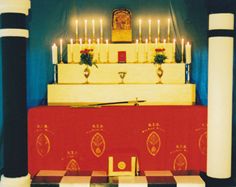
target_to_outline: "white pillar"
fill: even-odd
[[[231,166],[232,144],[232,107],[233,77],[233,50],[234,40],[233,36],[234,24],[234,14],[230,13],[215,13],[209,15],[209,34],[208,79],[208,135],[207,162],[207,174],[209,177],[221,179],[230,178],[231,176]]]

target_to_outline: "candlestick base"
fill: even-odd
[[[57,64],[54,64],[54,72],[53,83],[56,84],[57,84]]]
[[[59,64],[64,64],[64,62],[62,61],[60,61]]]
[[[190,84],[190,75],[191,73],[190,64],[186,64],[186,82],[185,80],[186,84]]]

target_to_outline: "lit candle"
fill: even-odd
[[[75,25],[76,29],[76,42],[78,39],[78,20],[76,20],[75,24],[76,22],[76,27]]]
[[[158,18],[157,23],[157,36],[159,42],[160,40],[160,20]]]
[[[142,40],[142,21],[143,20],[139,19],[139,41],[141,44]]]
[[[74,58],[73,60],[73,39],[71,37],[70,41],[71,49],[71,60],[73,63]]]
[[[148,62],[148,39],[146,37],[145,42],[145,50],[146,62]]]
[[[94,44],[95,42],[95,20],[93,18],[92,23],[92,40]]]
[[[82,45],[82,38],[79,39],[80,45]]]
[[[138,52],[138,50],[139,46],[138,48],[139,41],[140,40],[136,39],[136,52]]]
[[[91,39],[89,37],[88,42],[88,47],[90,50],[91,46]]]
[[[60,39],[60,54],[62,57],[63,49],[63,41],[64,40]]]
[[[100,38],[102,44],[103,42],[103,21],[104,20],[100,19]]]
[[[87,20],[84,20],[84,33],[85,39],[85,43],[87,43]]]
[[[60,39],[60,63],[63,63],[62,57],[63,53],[63,41],[64,40]]]
[[[58,62],[58,54],[57,49],[58,51],[56,44],[54,43],[52,47],[52,62],[53,64],[57,64]]]
[[[109,44],[108,46],[109,43],[107,38],[106,41],[106,52],[107,58],[107,62],[109,62]]]
[[[168,33],[167,31],[168,35],[167,41],[169,42],[170,40],[170,18],[168,18]]]
[[[176,39],[174,39],[173,42],[173,62],[175,62],[175,58],[176,54],[175,56],[176,50]]]
[[[149,43],[151,43],[151,19],[149,19],[148,22],[149,27],[149,31],[148,34],[149,32],[148,37]]]
[[[186,64],[190,64],[191,62],[191,46],[189,42],[187,42],[186,46],[185,44],[186,56]]]
[[[182,38],[181,45],[181,49],[182,61],[181,61],[183,64],[184,58],[183,60],[184,54],[184,38]]]
[[[155,42],[156,48],[158,43],[158,38],[155,38]]]
[[[97,38],[97,49],[98,53],[97,51],[97,57],[99,63],[100,61],[100,40],[101,39]]]
[[[166,46],[166,39],[164,39],[163,42],[163,47],[165,50]]]

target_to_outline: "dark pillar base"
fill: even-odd
[[[217,179],[209,177],[204,173],[201,173],[200,175],[205,182],[206,183],[206,187],[236,187],[236,180],[235,182],[232,178],[228,179]]]

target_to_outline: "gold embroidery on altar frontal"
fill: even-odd
[[[183,153],[187,152],[187,146],[185,145],[176,145],[176,150],[170,153],[171,154],[177,154],[174,159],[173,162],[173,170],[181,171],[182,170],[187,170],[188,164],[188,162],[185,154]]]
[[[92,133],[96,132],[95,133],[92,137],[90,143],[91,152],[92,152],[94,156],[99,157],[101,157],[105,151],[106,145],[105,139],[104,138],[102,134],[101,134],[103,131],[103,125],[99,124],[96,124],[92,125],[92,130],[91,130],[86,133]]]
[[[39,133],[37,137],[36,138],[36,142],[35,144],[38,155],[42,156],[40,157],[44,157],[50,152],[51,148],[51,145],[50,140],[47,134],[47,133],[51,133],[52,134],[48,129],[48,125],[44,124],[45,125],[37,125],[37,129],[36,132]]]
[[[77,155],[77,151],[67,151],[67,157],[69,160],[68,165],[67,163],[66,170],[69,171],[79,171],[80,169],[79,165],[75,158]]]
[[[207,149],[207,125],[203,123],[202,123],[201,127],[197,129],[195,129],[195,131],[201,133],[199,136],[198,141],[198,146],[199,150],[202,155],[206,155]]]
[[[160,150],[161,146],[161,139],[158,133],[156,131],[158,130],[163,131],[165,130],[161,129],[159,123],[153,123],[153,122],[148,124],[148,128],[142,131],[142,133],[150,132],[146,139],[146,146],[148,153],[152,156],[156,156]]]

